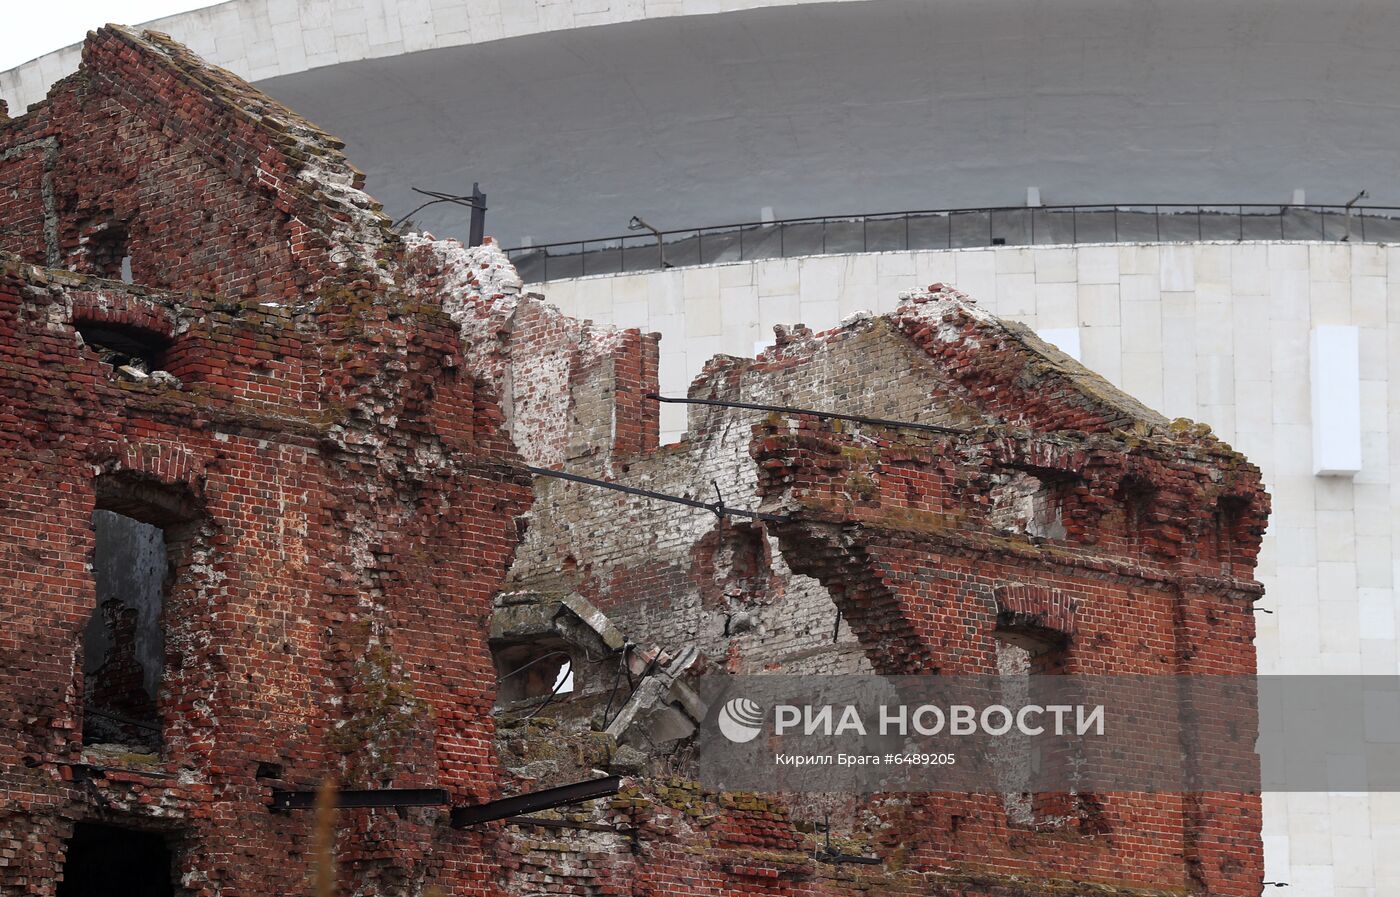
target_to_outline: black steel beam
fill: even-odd
[[[964,429],[939,425],[908,422],[855,415],[819,410],[745,402],[708,399],[666,397],[653,393],[648,393],[644,397],[662,403],[692,404],[775,412],[789,414],[812,416],[822,419],[837,419],[884,427],[915,430],[947,434],[964,434],[970,431]]]
[[[525,469],[535,475],[557,478],[621,492],[642,497],[651,498],[706,510],[721,516],[737,516],[773,522],[785,522],[789,518],[785,516],[728,507],[720,501],[708,503],[693,499],[671,495],[561,471],[525,465]]]
[[[451,804],[450,795],[445,789],[390,789],[336,790],[336,808],[414,807],[442,806]],[[302,810],[314,808],[318,791],[312,790],[295,790],[273,789],[271,809],[275,811]]]
[[[453,827],[460,828],[561,806],[575,804],[617,793],[620,786],[620,776],[611,776],[603,778],[552,788],[471,806],[454,807],[451,812],[451,823]]]

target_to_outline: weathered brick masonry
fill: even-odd
[[[528,294],[500,252],[392,233],[333,138],[161,36],[107,28],[89,38],[83,67],[28,113],[0,124],[0,430],[5,488],[0,497],[0,891],[77,895],[89,841],[121,830],[160,836],[128,843],[128,863],[155,843],[168,852],[179,894],[308,894],[310,818],[268,811],[272,787],[444,787],[461,803],[617,771],[629,776],[617,799],[549,815],[592,830],[496,824],[454,832],[439,809],[342,811],[337,843],[342,893],[572,895],[1252,895],[1259,893],[1259,801],[1223,794],[883,795],[868,800],[710,793],[694,782],[686,745],[705,709],[690,684],[703,672],[978,672],[1253,673],[1254,560],[1269,507],[1255,468],[1199,427],[1162,419],[1023,330],[937,285],[886,316],[857,318],[826,334],[782,327],[777,345],[756,359],[714,358],[690,395],[834,410],[960,428],[938,435],[714,407],[693,407],[685,441],[657,446],[657,335],[578,322]],[[522,473],[522,461],[678,495],[787,514],[784,524],[758,523]],[[110,571],[139,563],[168,568],[140,599]],[[836,865],[816,855],[829,836],[838,849],[880,858],[877,865]]]
[[[327,774],[350,786],[445,787],[461,802],[494,797],[497,785],[491,738],[492,669],[483,634],[530,495],[492,398],[478,390],[452,319],[393,283],[395,241],[332,140],[224,73],[209,69],[163,38],[104,28],[87,42],[83,70],[55,86],[47,102],[0,127],[0,245],[0,356],[3,479],[0,551],[0,790],[0,891],[53,895],[75,823],[104,822],[169,836],[182,894],[262,895],[306,892],[308,818],[268,812],[271,786],[313,788]],[[164,529],[169,557],[159,751],[84,744],[83,631],[94,611],[94,510],[113,510]],[[432,810],[400,816],[359,811],[342,814],[341,860],[358,893],[411,894],[436,883],[455,893],[495,893],[499,875],[486,832],[453,832]],[[143,379],[104,361],[104,345],[132,342],[152,375]],[[117,282],[124,256],[138,286]]]

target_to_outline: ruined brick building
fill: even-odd
[[[341,810],[336,831],[342,893],[369,895],[1073,895],[1257,895],[1260,877],[1259,800],[1240,794],[890,795],[826,806],[801,797],[708,792],[691,775],[686,745],[707,712],[693,685],[705,672],[999,672],[1012,660],[1064,672],[1253,673],[1254,560],[1269,507],[1255,468],[1201,428],[1162,419],[1022,329],[991,318],[958,292],[935,285],[884,317],[855,319],[825,334],[794,326],[758,359],[716,358],[691,388],[692,398],[817,408],[937,426],[920,431],[713,405],[694,405],[684,442],[657,445],[657,335],[592,326],[527,295],[499,252],[394,233],[331,137],[160,35],[107,27],[88,39],[82,68],[25,115],[0,121],[0,439],[4,456],[0,556],[0,892],[70,897],[121,879],[137,894],[246,895],[309,893],[310,815],[271,811],[272,789],[311,789],[328,776],[347,788],[443,788],[456,806],[616,771],[627,776],[618,796],[545,814],[547,822],[451,827],[442,807]],[[563,470],[673,495],[782,512],[782,523],[755,521],[530,474],[524,465]],[[822,851],[828,840],[873,862],[843,865]]]

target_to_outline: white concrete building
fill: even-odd
[[[347,141],[347,154],[368,174],[368,188],[396,218],[422,201],[410,187],[465,192],[478,180],[491,199],[490,229],[506,246],[621,234],[634,214],[663,229],[760,220],[766,206],[779,218],[1024,204],[1031,186],[1045,203],[1287,203],[1300,188],[1310,202],[1341,203],[1367,188],[1372,203],[1400,205],[1395,85],[1400,81],[1400,7],[1388,0],[1072,0],[843,0],[233,0],[149,23],[251,81]],[[76,69],[79,51],[69,47],[0,75],[0,94],[15,113],[43,97],[50,83]],[[465,235],[464,211],[443,205],[424,210],[416,222],[439,235]]]
[[[957,0],[236,0],[151,23],[270,92],[342,138],[392,217],[424,201],[411,188],[466,192],[478,180],[489,195],[488,230],[508,245],[612,237],[635,215],[663,229],[912,209],[1009,209],[683,233],[668,237],[669,270],[620,271],[658,266],[654,238],[643,229],[620,255],[615,240],[516,254],[527,279],[570,314],[662,332],[662,390],[677,395],[713,353],[751,354],[781,322],[828,328],[855,310],[889,311],[904,288],[950,282],[997,313],[1026,322],[1156,410],[1204,421],[1262,467],[1275,505],[1258,575],[1268,588],[1257,643],[1262,673],[1400,673],[1396,588],[1400,565],[1400,435],[1400,251],[1400,224],[1381,209],[1355,218],[1298,208],[1308,201],[1339,205],[1368,189],[1367,203],[1400,205],[1400,5],[1379,0],[1182,0],[1132,3]],[[1265,796],[1266,877],[1297,897],[1385,897],[1400,893],[1400,794],[1307,793]],[[74,47],[0,74],[0,94],[17,113],[78,64]],[[413,217],[439,235],[466,236],[465,211],[444,202]],[[1162,216],[1147,203],[1207,203],[1209,211]],[[1041,202],[1100,206],[1077,214],[1024,208]],[[678,435],[684,410],[664,406],[663,430]],[[1273,203],[1241,215],[1232,203]]]

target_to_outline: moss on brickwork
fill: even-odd
[[[380,645],[372,645],[356,664],[344,718],[333,731],[329,739],[330,746],[348,757],[348,782],[375,782],[386,776],[393,777],[401,741],[421,727],[431,711],[427,703],[415,696],[413,684],[405,675],[402,661],[390,649]]]

